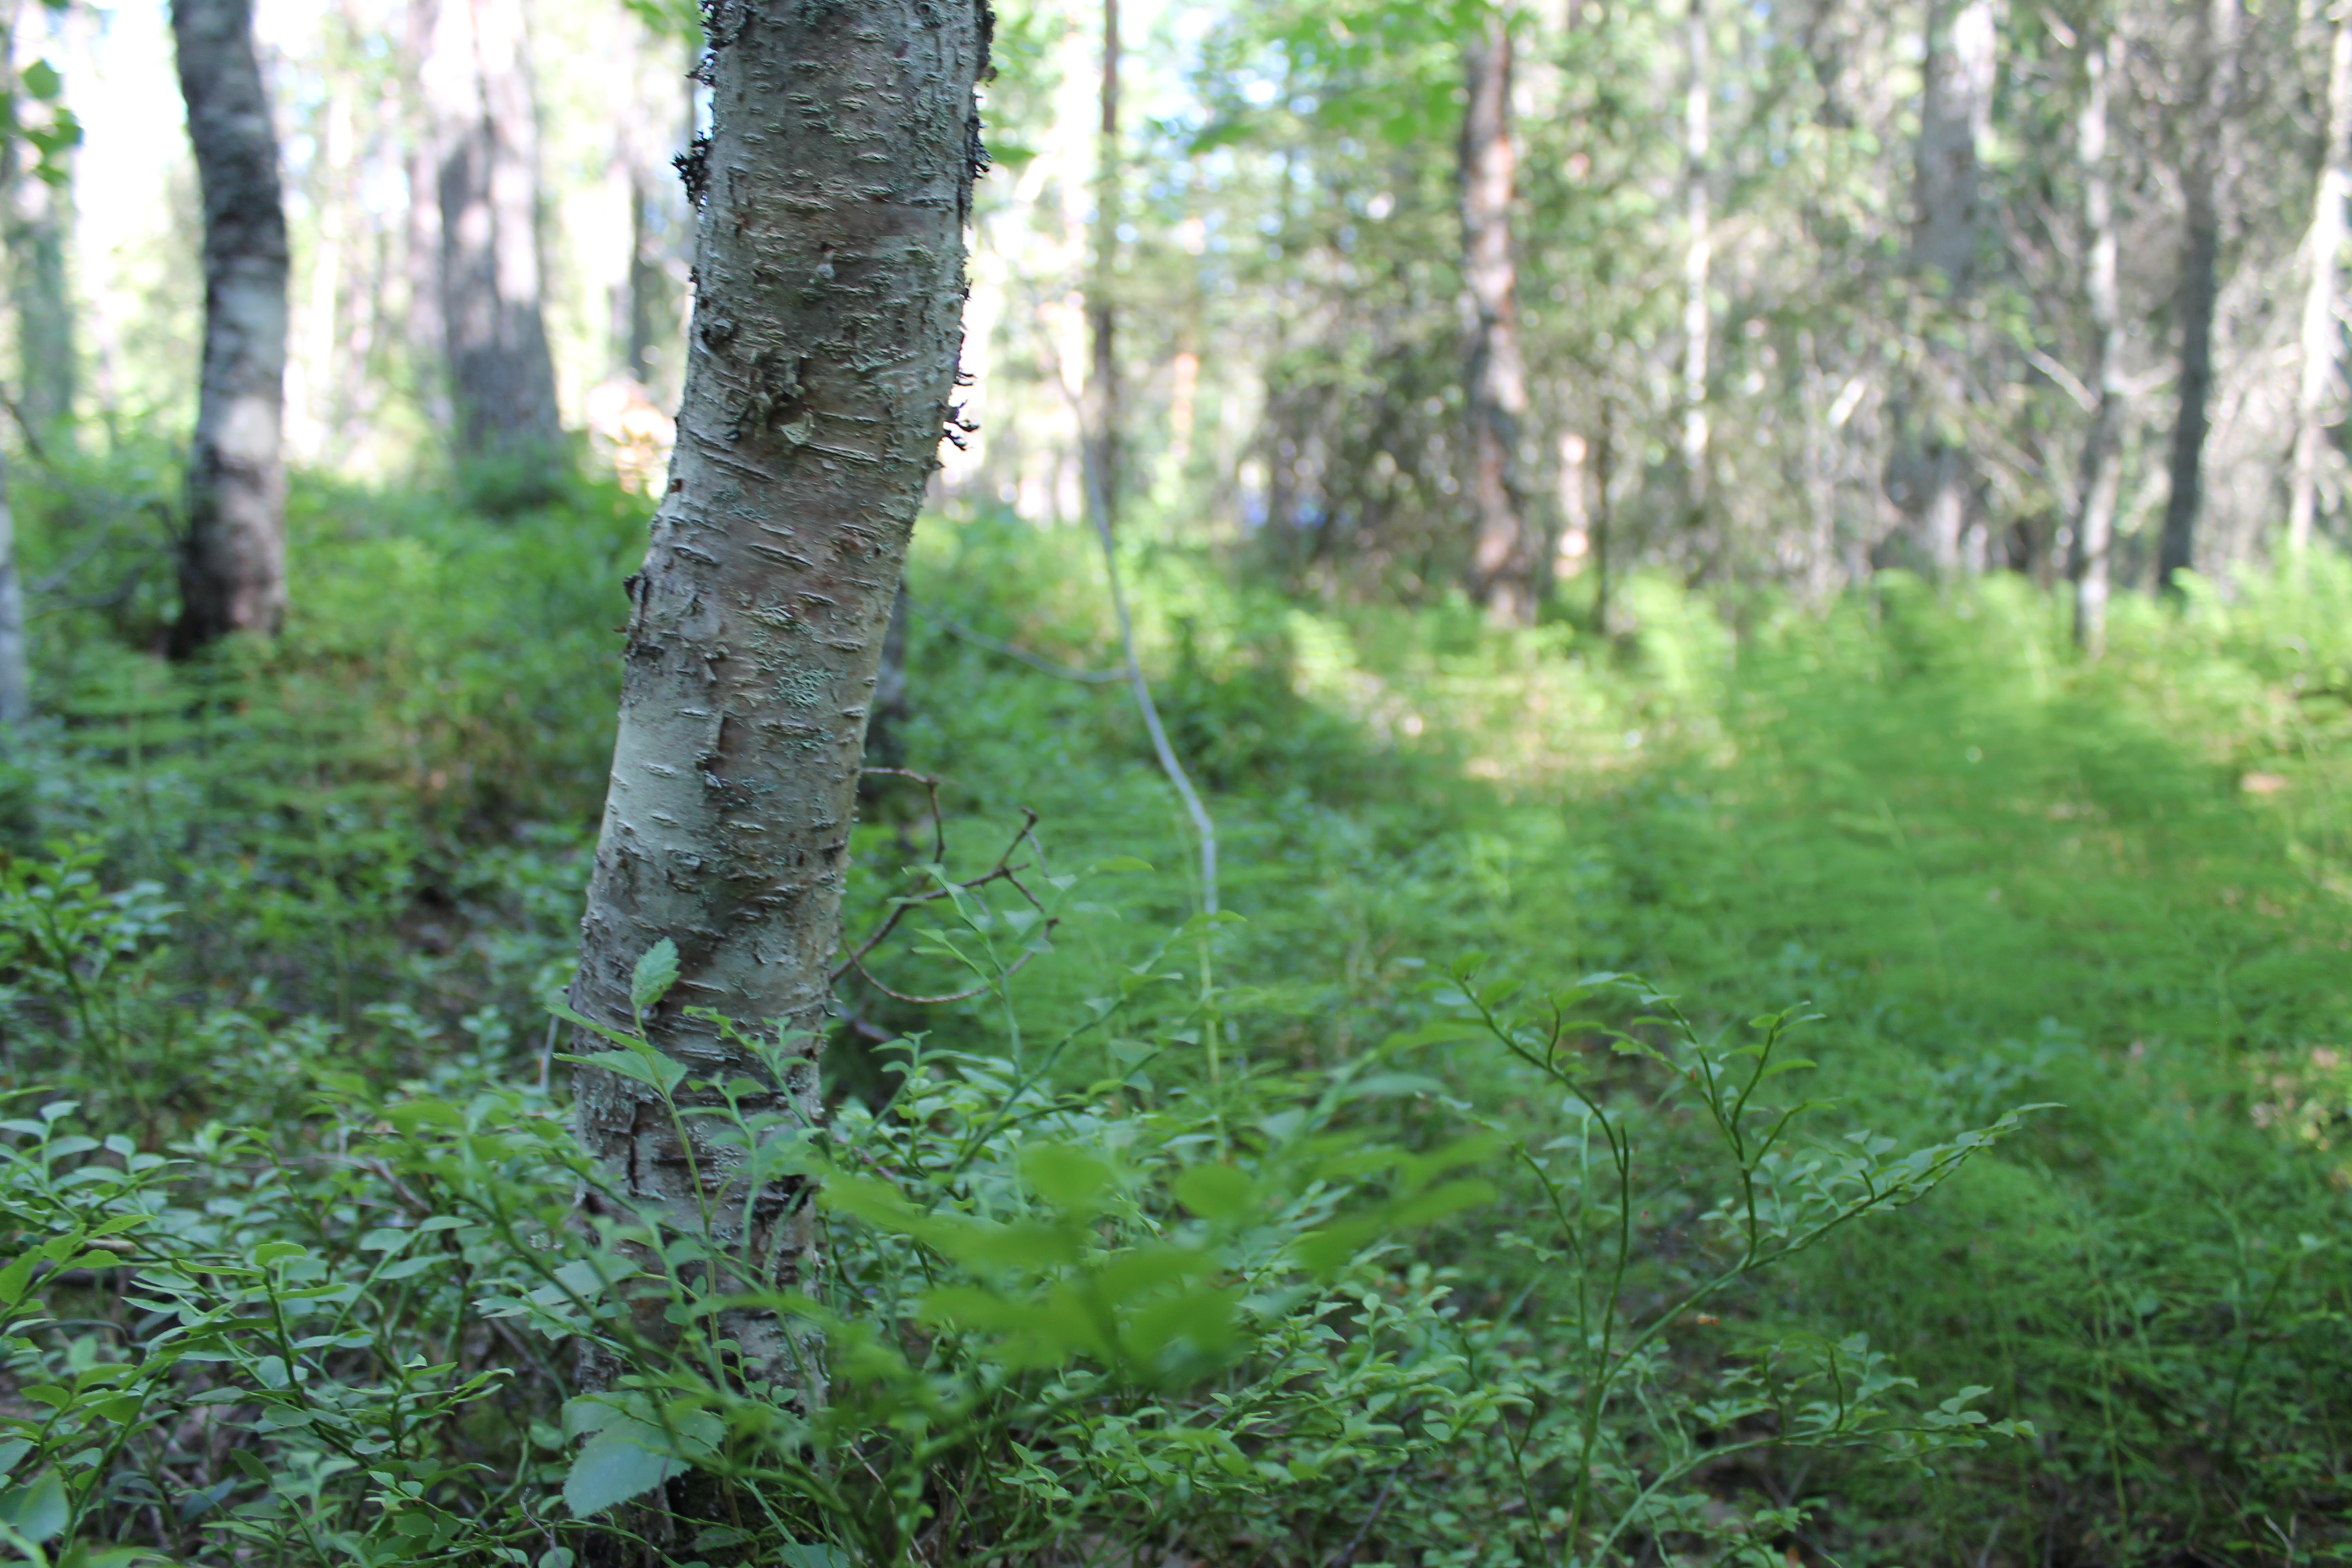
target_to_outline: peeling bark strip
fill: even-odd
[[[182,610],[171,639],[173,653],[183,657],[233,631],[276,632],[284,616],[284,478],[281,441],[288,317],[289,248],[273,131],[253,41],[251,0],[173,0],[172,15],[180,78],[203,194],[205,218],[205,329],[199,407],[188,472],[188,530],[181,559]]]
[[[761,1077],[761,1068],[684,1010],[707,1006],[746,1025],[823,1029],[860,754],[904,553],[944,427],[961,348],[965,223],[979,155],[974,83],[986,63],[989,17],[982,0],[719,0],[710,16],[714,123],[698,246],[698,294],[670,489],[656,515],[645,567],[635,579],[614,763],[585,916],[573,1005],[587,1016],[627,1024],[632,965],[663,937],[677,942],[682,977],[648,1021],[655,1043],[699,1078]],[[685,1151],[646,1086],[585,1068],[576,1079],[579,1131],[615,1188],[688,1229],[700,1224]],[[789,1193],[748,1201],[727,1179],[740,1153],[698,1142],[695,1151],[721,1242],[764,1258],[767,1282],[797,1287],[816,1266],[804,1205]],[[807,1392],[787,1336],[772,1314],[725,1318],[753,1374]],[[762,1107],[814,1121],[820,1114],[813,1039]]]

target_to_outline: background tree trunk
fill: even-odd
[[[552,482],[562,438],[552,363],[542,312],[542,271],[538,228],[538,141],[521,0],[415,0],[428,14],[422,78],[436,152],[433,173],[439,223],[439,301],[451,393],[454,442],[461,478],[492,506],[529,504],[544,497]]]
[[[0,726],[13,726],[30,716],[27,639],[22,586],[15,552],[14,515],[9,494],[9,478],[5,456],[0,456]]]
[[[1496,9],[1463,47],[1467,100],[1459,153],[1465,302],[1471,320],[1466,391],[1475,527],[1471,593],[1497,624],[1526,624],[1533,619],[1534,562],[1517,468],[1519,431],[1528,401],[1518,335],[1511,221],[1516,170],[1510,116],[1512,46],[1507,16]]]
[[[2337,0],[2333,6],[2326,137],[2311,226],[2306,242],[2309,273],[2301,328],[2301,371],[2291,472],[2288,542],[2290,554],[2299,561],[2308,550],[2315,522],[2318,472],[2331,400],[2337,386],[2343,329],[2338,318],[2339,282],[2347,193],[2352,191],[2352,3]]]
[[[820,1113],[814,1047],[828,1019],[842,886],[864,735],[907,543],[935,461],[959,361],[965,224],[981,152],[973,86],[987,57],[987,11],[978,1],[870,0],[853,8],[722,0],[712,14],[714,121],[697,258],[698,286],[673,472],[631,600],[619,731],[585,917],[573,1005],[588,1017],[627,1023],[632,965],[662,938],[677,942],[681,979],[648,1021],[654,1041],[701,1079],[749,1075],[766,1084],[749,1107],[814,1121]],[[615,1191],[686,1227],[700,1223],[684,1149],[645,1085],[583,1068],[576,1084],[579,1131]],[[723,1246],[764,1259],[762,1284],[793,1288],[815,1267],[807,1207],[785,1192],[746,1193],[727,1178],[740,1154],[711,1143],[694,1150]],[[755,1376],[802,1387],[790,1338],[772,1313],[737,1310],[721,1320]],[[798,1032],[803,1054],[780,1083],[687,1008]]]
[[[2108,146],[2113,79],[2121,73],[2124,54],[2120,36],[2111,32],[2102,44],[2086,39],[2086,94],[2079,122],[2078,145],[2084,183],[2084,219],[2089,248],[2085,289],[2094,328],[2095,406],[2082,456],[2079,508],[2073,531],[2074,639],[2077,647],[2095,655],[2102,648],[2111,580],[2110,555],[2120,489],[2117,445],[2126,395],[2122,375],[2124,332],[2118,282],[2118,242]]]
[[[1707,384],[1712,326],[1709,290],[1713,245],[1708,166],[1710,155],[1710,72],[1706,0],[1689,0],[1686,26],[1687,71],[1684,128],[1685,230],[1685,236],[1681,454],[1684,462],[1688,521],[1694,528],[1702,528],[1706,506],[1709,441]]]
[[[33,177],[11,177],[0,203],[0,238],[4,237],[8,264],[8,289],[16,332],[18,406],[37,438],[46,444],[66,445],[79,383],[75,306],[68,271],[68,240],[72,211],[71,185]],[[0,12],[7,22],[6,59],[20,91],[23,79],[17,29],[26,12],[19,0],[10,0]],[[30,163],[20,147],[11,146],[17,175],[28,174]],[[69,153],[54,161],[57,170],[70,173]],[[20,99],[16,109],[21,121],[28,106]],[[34,5],[30,15],[37,19],[42,8]]]
[[[2210,424],[2213,324],[2219,288],[2219,253],[2221,219],[2219,187],[2232,101],[2237,21],[2236,0],[2211,0],[2200,13],[2199,48],[2200,111],[2189,128],[2182,176],[2185,204],[2180,283],[2177,299],[2180,335],[2178,405],[2169,456],[2169,487],[2160,539],[2158,568],[2159,586],[2176,592],[2179,574],[2194,568],[2197,527],[2202,499],[2202,458]]]
[[[1957,303],[1973,288],[1981,226],[1980,147],[1989,132],[1997,39],[1992,0],[1966,0],[1954,11],[1940,0],[1930,10],[1916,167],[1916,209],[1911,246],[1915,269],[1939,281],[1944,298]],[[1949,574],[1960,569],[1969,521],[1972,477],[1967,454],[1952,424],[1966,400],[1967,353],[1939,336],[1928,351],[1924,381],[1927,427],[1912,436],[1918,444],[1904,508],[1916,521],[1927,562],[1937,574]]]
[[[1119,134],[1119,79],[1121,54],[1118,0],[1102,0],[1102,47],[1095,200],[1086,302],[1090,360],[1083,394],[1084,411],[1083,454],[1089,506],[1115,528],[1121,494],[1121,401],[1117,354],[1116,261],[1118,257],[1122,165]]]
[[[285,478],[281,447],[288,324],[289,247],[274,133],[253,39],[251,0],[173,0],[172,14],[180,79],[203,193],[205,325],[199,409],[189,463],[187,532],[181,563],[182,609],[172,637],[173,652],[183,657],[231,632],[275,633],[283,618]]]

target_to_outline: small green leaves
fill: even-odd
[[[671,939],[665,937],[644,953],[634,967],[630,989],[631,1006],[640,1015],[656,1006],[667,994],[679,977],[679,950]]]

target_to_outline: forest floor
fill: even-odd
[[[1869,1346],[1933,1408],[1955,1391],[2032,1429],[1924,1465],[1830,1445],[1698,1465],[1686,1514],[1633,1532],[1693,1561],[2000,1563],[2342,1562],[2352,1380],[2347,1183],[2352,1169],[2352,568],[2121,614],[2104,660],[2075,657],[2053,597],[2007,581],[1948,600],[1896,579],[1820,614],[1750,602],[1724,612],[1658,582],[1632,585],[1629,633],[1604,640],[1559,622],[1501,636],[1454,604],[1411,611],[1286,600],[1195,552],[1129,542],[1141,639],[1175,745],[1210,795],[1231,922],[1185,927],[1200,896],[1192,837],[1121,686],[1062,679],[990,645],[1096,670],[1116,664],[1098,563],[1076,534],[972,517],[927,521],[910,575],[909,697],[880,759],[940,782],[875,779],[858,838],[853,934],[924,881],[939,832],[950,876],[983,872],[1031,811],[1034,853],[1066,876],[1048,949],[973,1001],[920,1007],[892,996],[951,991],[971,951],[950,934],[887,943],[845,987],[830,1093],[845,1108],[887,1097],[891,1039],[1022,1063],[1024,1042],[1076,1038],[1051,1073],[1129,1106],[1200,1102],[1234,1123],[1311,1079],[1396,1066],[1407,1132],[1475,1100],[1511,1137],[1553,1105],[1430,1023],[1452,1002],[1428,984],[1464,953],[1539,988],[1630,972],[1675,999],[1702,1039],[1803,1004],[1818,1119],[1911,1145],[2048,1105],[1902,1215],[1845,1227],[1696,1314],[1619,1420],[1633,1471],[1662,1409],[1714,1445],[1704,1402],[1796,1339]],[[639,501],[595,489],[557,512],[492,523],[425,496],[305,486],[298,495],[294,624],[281,647],[178,672],[152,658],[163,580],[138,558],[118,473],[34,496],[31,564],[104,587],[36,622],[43,719],[9,773],[5,924],[16,977],[5,1087],[74,1098],[89,1131],[236,1168],[299,1169],[394,1102],[467,1107],[502,1085],[559,1116],[562,1072],[541,1083],[609,748],[622,579],[640,547]],[[255,1417],[256,1468],[194,1458],[193,1394],[156,1388],[146,1415],[77,1414],[82,1442],[113,1418],[134,1436],[57,1464],[72,1477],[152,1450],[141,1482],[70,1483],[75,1531],[210,1561],[239,1539],[390,1554],[396,1513],[327,1460],[289,1481],[283,1426]],[[1469,1429],[1414,1431],[1452,1479],[1377,1491],[1381,1468],[1303,1469],[1217,1514],[1149,1513],[1151,1541],[1198,1552],[1204,1530],[1267,1561],[1320,1561],[1378,1525],[1356,1561],[1518,1562],[1526,1543],[1471,1504],[1542,1514],[1544,1482],[1457,1458]],[[1499,1208],[1434,1219],[1381,1276],[1398,1301],[1435,1279],[1500,1325],[1568,1266],[1504,1247],[1537,1200],[1504,1173]],[[1705,1183],[1669,1117],[1666,1167],[1627,1223],[1665,1279],[1693,1253]],[[527,1494],[562,1474],[557,1459],[448,1415],[461,1448],[548,1543]],[[327,1199],[238,1186],[238,1247],[281,1232],[329,1258]],[[16,1328],[18,1385],[114,1354],[105,1342]],[[1170,981],[1095,1030],[1096,1000],[1156,963]],[[1675,1086],[1624,1079],[1624,1104],[1664,1104]],[[973,931],[1036,935],[984,910]],[[451,1357],[499,1359],[460,1332]]]

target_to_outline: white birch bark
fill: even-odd
[[[647,1021],[654,1042],[703,1081],[749,1076],[762,1084],[745,1106],[812,1122],[820,1115],[814,1047],[826,1026],[861,750],[904,554],[948,416],[961,340],[964,238],[980,146],[973,85],[987,58],[988,13],[979,0],[866,0],[855,6],[803,5],[796,0],[720,0],[711,12],[713,116],[697,251],[698,289],[676,453],[643,569],[632,580],[619,731],[583,931],[574,1006],[588,1017],[626,1025],[633,964],[666,937],[680,952],[680,980]],[[685,1229],[698,1228],[707,1201],[719,1244],[753,1264],[759,1287],[803,1287],[818,1263],[803,1192],[774,1188],[749,1194],[731,1176],[743,1154],[705,1139],[705,1119],[688,1118],[692,1153],[646,1085],[583,1068],[577,1079],[577,1126],[612,1190]],[[744,1309],[721,1316],[751,1375],[816,1398],[775,1315]],[[711,1008],[752,1030],[792,1030],[798,1052],[782,1081],[688,1009]]]

